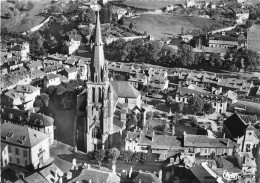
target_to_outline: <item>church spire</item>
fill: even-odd
[[[91,76],[91,80],[94,82],[104,82],[106,78],[106,68],[104,54],[102,38],[101,27],[100,23],[99,12],[97,12],[97,16],[95,34],[95,38],[93,50],[92,64]]]
[[[100,23],[99,10],[97,13],[96,25],[95,40],[95,45],[103,45],[102,39],[101,28]]]

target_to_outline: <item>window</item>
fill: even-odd
[[[8,146],[8,152],[11,153],[12,151],[11,146]]]
[[[15,150],[15,154],[18,155],[19,155],[19,149],[17,147]]]
[[[12,158],[13,157],[9,156],[9,161],[12,162]]]
[[[208,149],[206,147],[205,149],[205,153],[208,153]]]
[[[20,160],[21,159],[17,158],[17,164],[20,164]]]
[[[29,156],[28,155],[26,150],[23,151],[24,157],[25,157]]]
[[[27,160],[25,160],[25,166],[27,166]]]

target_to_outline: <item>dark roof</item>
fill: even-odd
[[[28,65],[29,68],[34,68],[35,67],[42,66],[42,61],[38,60],[33,62],[32,62],[29,64]]]
[[[48,135],[45,134],[41,132],[35,130],[28,127],[17,125],[12,124],[8,123],[5,123],[1,125],[1,142],[4,143],[9,143],[17,145],[31,148],[40,143],[44,140],[48,138]]]
[[[77,69],[74,67],[70,67],[72,68],[67,68],[66,71],[68,73],[77,72]]]
[[[54,119],[48,116],[42,114],[34,113],[29,113],[25,111],[11,108],[6,107],[2,107],[2,111],[1,115],[2,119],[5,119],[14,123],[21,124],[27,124],[31,126],[44,127],[53,125],[54,121]],[[12,114],[12,118],[10,118],[10,114]]]
[[[113,120],[113,124],[121,129],[122,129],[122,128],[124,124],[122,121],[121,121],[116,117],[114,117]]]
[[[190,170],[197,179],[199,182],[204,183],[217,183],[216,179],[207,171],[200,165],[201,166],[198,166],[190,167]]]
[[[139,173],[135,176],[135,174],[132,175],[136,177],[134,177],[133,182],[135,183],[139,183],[139,181],[140,179],[142,183],[162,183],[162,182],[155,174],[151,173],[141,172],[137,172]]]
[[[121,81],[112,81],[111,84],[114,90],[118,97],[127,98],[137,98],[140,94],[140,92],[133,87],[130,83],[131,82]]]
[[[227,119],[224,122],[225,127],[226,127],[231,134],[233,139],[234,138],[235,138],[243,136],[245,132],[246,127],[247,129],[247,124],[250,123],[255,123],[257,121],[257,117],[256,116],[246,115],[235,113],[232,115]]]

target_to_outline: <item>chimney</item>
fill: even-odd
[[[131,165],[131,167],[129,171],[129,178],[131,178],[132,172],[133,170]]]
[[[142,183],[141,179],[139,179],[138,183]]]
[[[87,164],[87,169],[90,169],[91,167],[91,165],[89,164]]]
[[[92,181],[93,180],[89,179],[88,183],[92,183]]]
[[[229,147],[230,141],[231,140],[227,139],[227,147]]]
[[[59,177],[59,179],[58,183],[63,183],[63,178],[61,177]]]

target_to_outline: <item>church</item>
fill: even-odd
[[[118,128],[124,128],[126,120],[121,120],[121,118],[115,118],[115,111],[118,105],[120,104],[130,110],[136,108],[140,109],[142,101],[140,92],[133,87],[128,81],[110,81],[108,77],[108,63],[105,59],[102,38],[100,21],[99,17],[99,13],[97,13],[95,36],[95,40],[92,49],[92,57],[87,69],[87,79],[84,90],[77,96],[77,112],[76,116],[77,128],[77,145],[83,147],[79,149],[87,152],[99,149],[104,149],[109,147],[108,141],[108,137],[119,131]]]

